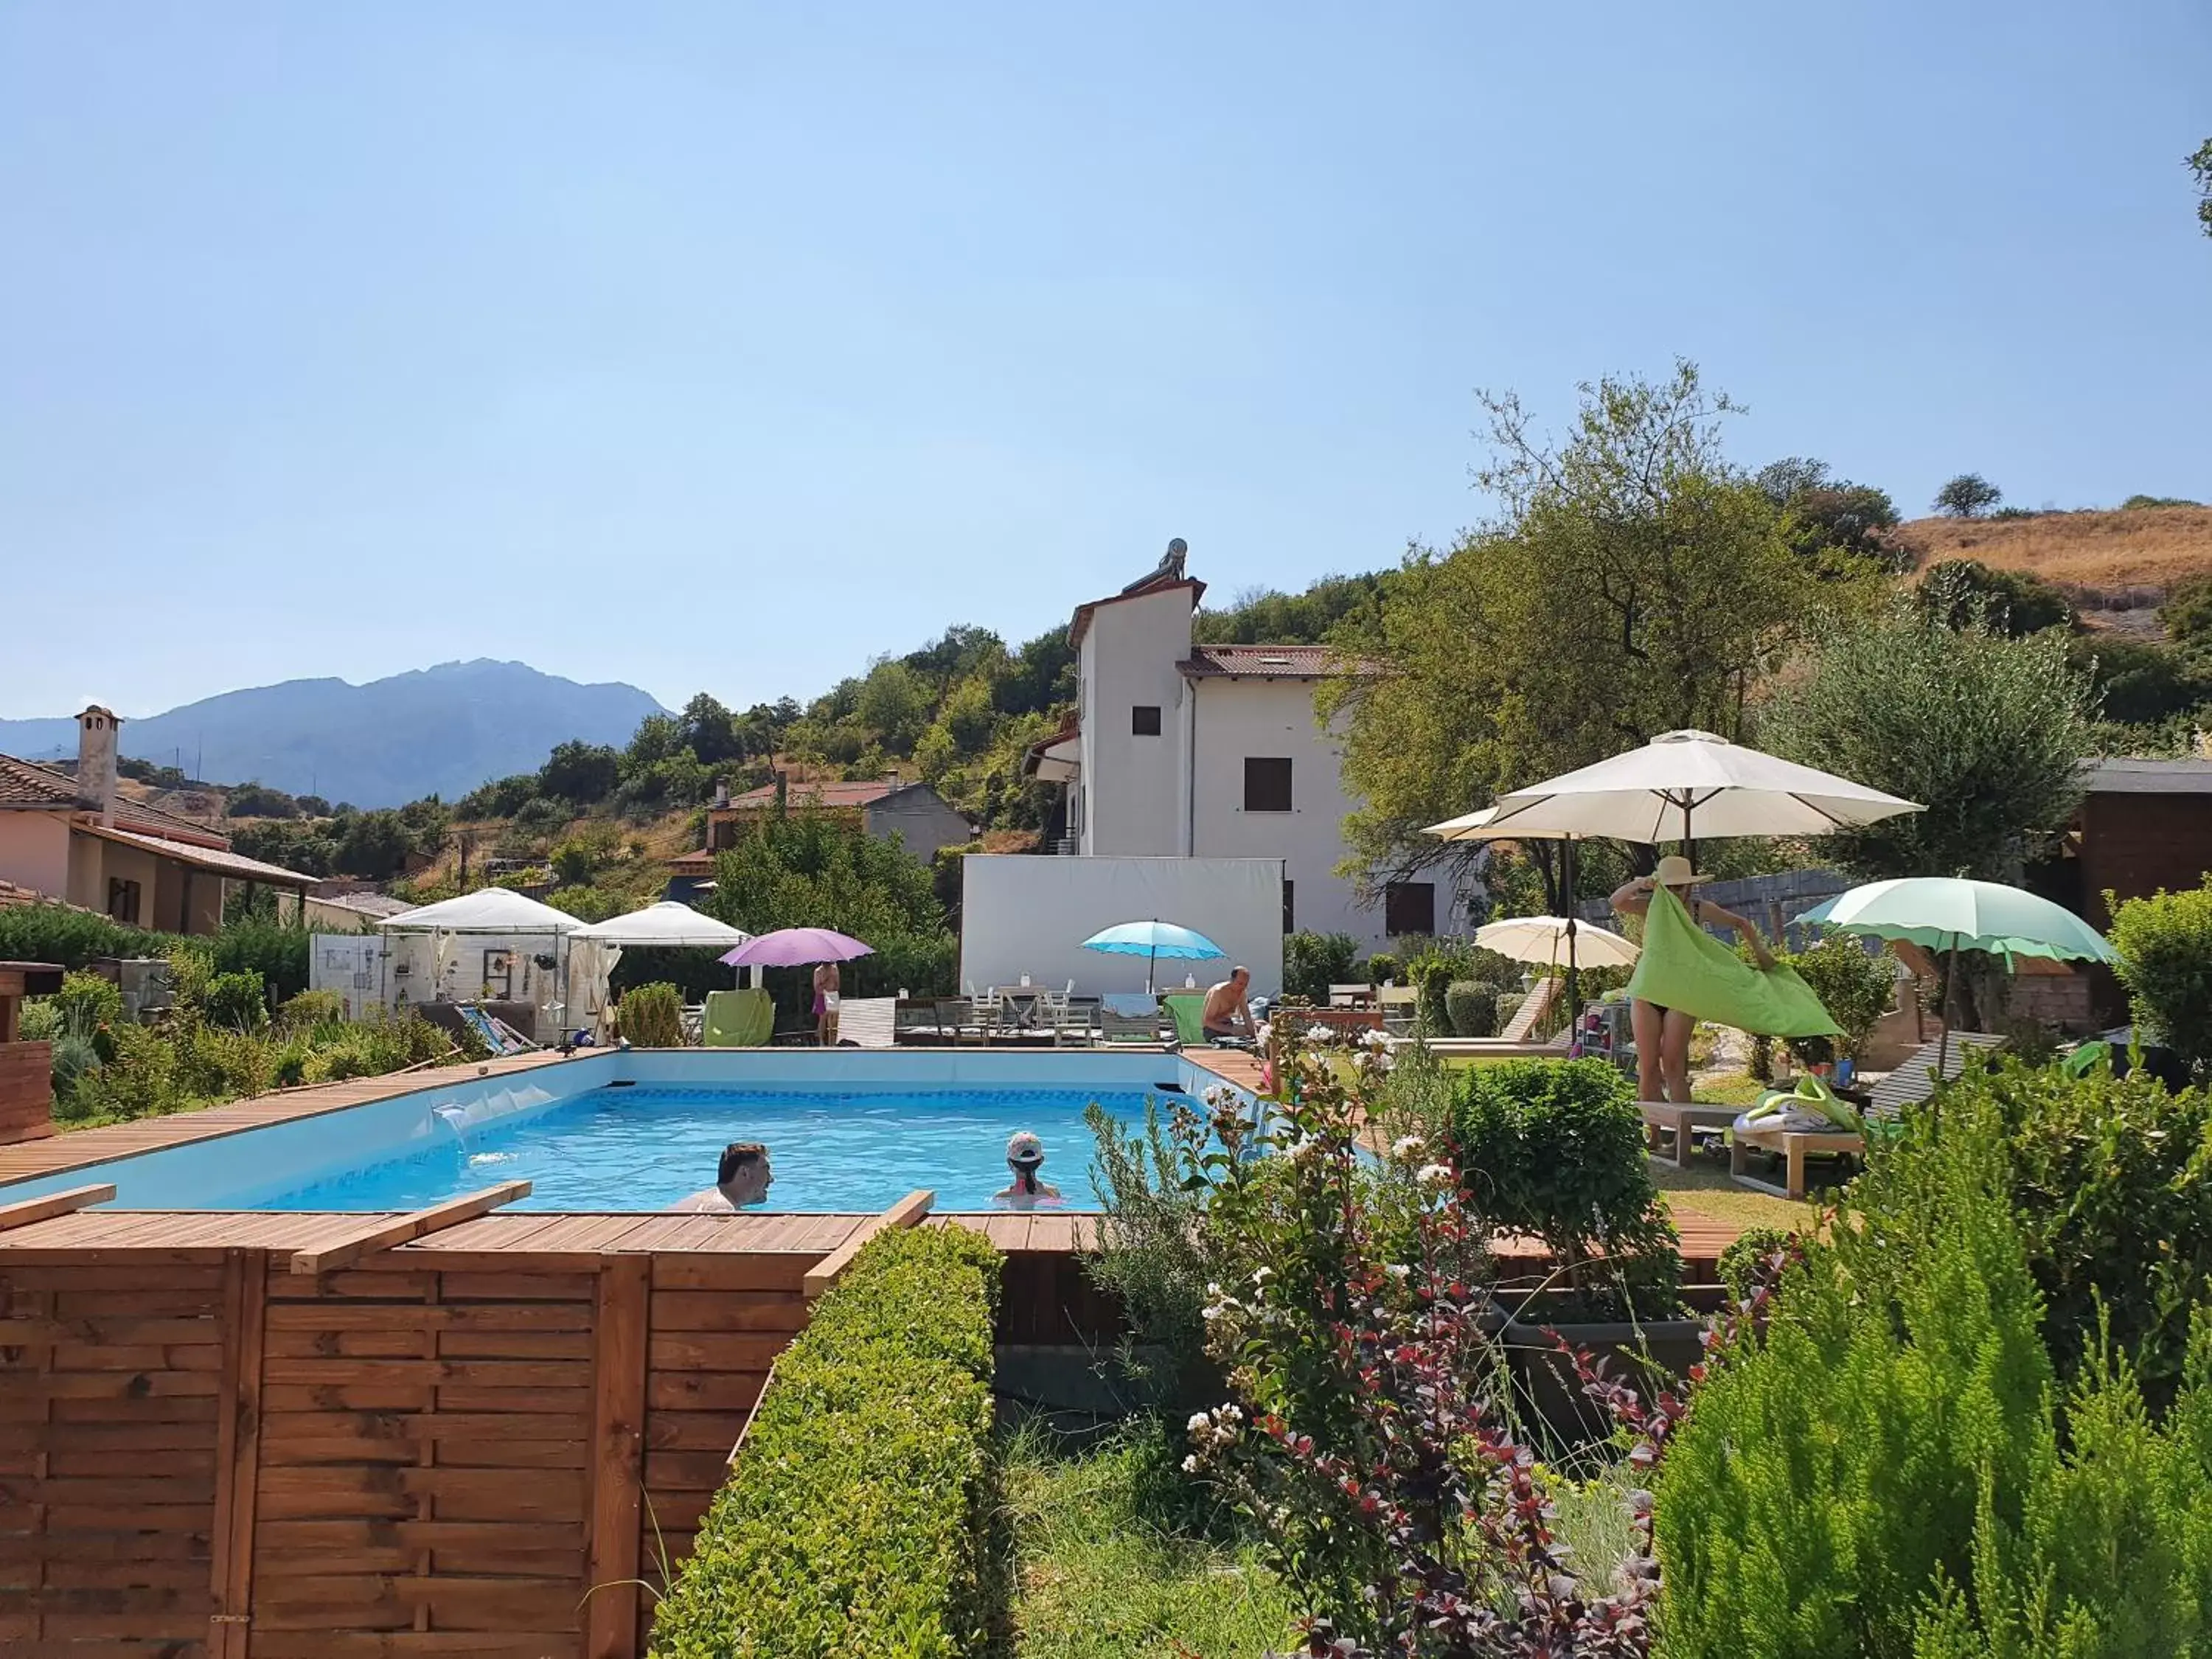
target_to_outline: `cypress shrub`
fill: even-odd
[[[652,1651],[670,1659],[951,1659],[984,1651],[1002,1621],[1003,1601],[990,1380],[1000,1255],[980,1235],[953,1226],[887,1232],[871,1242],[814,1310],[808,1328],[783,1355],[731,1478],[716,1498],[678,1581],[656,1609]]]
[[[2044,1305],[2011,1198],[2011,1153],[1996,1113],[1953,1107],[1949,1096],[1911,1163],[1852,1188],[1843,1216],[1784,1273],[1764,1334],[1747,1328],[1714,1358],[1664,1461],[1655,1498],[1663,1588],[1658,1654],[1671,1659],[1814,1659],[1846,1653],[1918,1659],[2106,1658],[2196,1653],[2212,1621],[2212,1322],[2200,1317],[2183,1389],[2163,1425],[2154,1424],[2130,1365],[2100,1338],[2069,1390],[2061,1393],[2043,1337]]]

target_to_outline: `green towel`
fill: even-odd
[[[1209,1040],[1203,1030],[1202,1014],[1205,993],[1188,993],[1166,995],[1161,999],[1174,1021],[1179,1042],[1186,1047],[1203,1047]]]
[[[1791,1091],[1770,1090],[1764,1092],[1757,1106],[1738,1121],[1754,1124],[1769,1116],[1778,1116],[1793,1110],[1804,1110],[1820,1114],[1841,1132],[1859,1133],[1864,1126],[1856,1110],[1839,1097],[1819,1078],[1809,1073],[1801,1076]]]
[[[702,1046],[744,1048],[765,1046],[774,1033],[775,1007],[769,994],[764,988],[713,991],[708,994],[702,1023]]]
[[[1627,989],[1630,995],[1756,1035],[1786,1037],[1841,1035],[1841,1030],[1801,976],[1785,965],[1762,971],[1748,964],[1697,925],[1669,889],[1654,890],[1645,919],[1642,951]]]

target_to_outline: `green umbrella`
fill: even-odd
[[[1953,971],[1960,949],[1980,951],[2012,959],[2020,957],[2112,963],[2117,959],[2109,944],[2081,919],[2048,900],[2006,884],[1957,878],[1914,878],[1877,882],[1852,889],[1794,918],[1797,923],[1831,925],[1849,933],[1889,940],[1907,940],[1932,951],[1948,951]],[[1947,1056],[1948,1020],[1938,1058],[1938,1076]]]

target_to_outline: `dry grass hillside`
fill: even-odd
[[[1972,558],[1991,567],[2027,572],[2055,583],[2097,590],[2133,587],[2166,588],[2187,577],[2212,574],[2212,507],[2178,507],[2106,511],[2057,512],[2011,520],[1930,518],[1908,522],[1899,530],[1921,566],[1951,558]]]

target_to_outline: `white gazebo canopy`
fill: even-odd
[[[635,948],[704,947],[726,951],[749,942],[752,935],[678,902],[664,900],[640,909],[578,929],[572,937],[577,941]]]
[[[377,926],[383,932],[512,935],[574,933],[585,926],[578,918],[509,889],[492,887],[410,910],[382,921]]]

